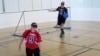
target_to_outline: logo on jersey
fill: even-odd
[[[31,45],[34,41],[34,36],[32,34],[29,38],[29,42]]]
[[[37,42],[37,38],[34,38],[37,36],[34,34],[29,34],[29,35],[26,39],[29,44],[34,44],[32,43],[39,44]]]

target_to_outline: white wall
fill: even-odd
[[[100,19],[100,8],[92,8],[94,9],[88,8],[72,8],[71,12],[72,10],[71,16],[71,20],[82,21],[100,21],[99,17]]]
[[[39,11],[35,12],[25,12],[24,16],[25,14],[25,21],[26,25],[29,24],[31,24],[33,22],[41,23],[42,22],[50,22],[58,20],[57,19],[57,12],[53,12],[43,11]],[[12,27],[17,26],[17,24],[20,18],[22,13],[10,13],[6,14],[0,14],[0,28]],[[20,25],[24,25],[24,18],[22,18],[20,24]]]
[[[71,20],[84,21],[100,21],[99,17],[100,18],[99,14],[100,16],[100,5],[99,7],[100,3],[100,0],[71,0]]]
[[[11,14],[0,14],[0,28],[11,27],[15,25],[17,25],[18,20],[20,15],[20,13],[13,13]]]

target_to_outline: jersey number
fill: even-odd
[[[30,36],[29,38],[29,42],[31,45],[34,41],[34,36]]]

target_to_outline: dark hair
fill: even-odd
[[[62,1],[61,4],[62,5],[66,4]]]
[[[33,22],[31,25],[31,27],[36,28],[38,27],[37,24],[38,23]]]

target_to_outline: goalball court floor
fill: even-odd
[[[90,22],[86,21],[88,22],[82,21],[83,22],[77,21],[72,21],[71,24],[71,30],[65,29],[65,36],[61,38],[59,36],[60,32],[59,28],[53,28],[54,24],[55,25],[57,24],[54,22],[49,22],[38,24],[39,26],[39,31],[43,39],[43,42],[41,44],[41,48],[42,56],[100,56],[100,22]],[[18,48],[20,37],[12,36],[13,32],[14,34],[15,28],[15,27],[11,28],[8,28],[0,29],[0,56],[25,56],[25,42],[23,43],[22,48],[19,52]],[[17,33],[18,32],[20,34],[24,31],[24,27],[22,26],[18,27]],[[30,26],[26,26],[26,28],[30,28]]]

